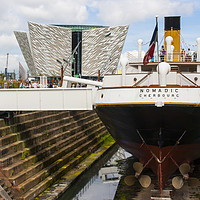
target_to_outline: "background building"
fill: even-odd
[[[87,30],[99,28],[105,28],[105,26],[99,26],[81,25],[54,25],[56,26],[63,27],[71,29],[72,33],[72,51],[76,48],[77,48],[73,55],[71,62],[72,64],[72,75],[79,74],[77,75],[81,74],[82,64],[82,43],[81,45],[82,39],[82,32],[85,30]]]
[[[128,29],[128,26],[105,27],[101,26],[58,25],[45,25],[29,22],[28,25],[29,29],[29,33],[21,32],[14,32],[28,67],[32,76],[39,76],[43,75],[48,76],[60,76],[61,70],[61,64],[64,68],[64,75],[75,76],[73,75],[90,76],[97,76],[99,69],[102,77],[106,73],[112,73],[117,67]]]

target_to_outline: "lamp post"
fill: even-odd
[[[5,71],[5,75],[7,81],[8,78],[7,72],[8,66],[8,61],[9,53],[7,53],[7,57]]]
[[[63,65],[61,61],[57,59],[57,62],[61,64],[61,88],[63,84]]]

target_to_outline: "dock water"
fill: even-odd
[[[12,199],[21,200],[30,200],[35,198],[66,174],[72,170],[90,155],[99,149],[102,145],[110,136],[95,111],[38,111],[34,112],[23,112],[14,116],[12,119],[8,120],[0,119],[0,171],[1,185],[3,189]]]

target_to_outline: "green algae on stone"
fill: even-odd
[[[21,159],[23,160],[27,157],[28,153],[28,151],[26,149],[24,153],[22,153]]]

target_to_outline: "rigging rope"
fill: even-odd
[[[160,48],[161,44],[164,38],[164,36],[163,36],[158,46],[160,50]]]
[[[180,35],[178,31],[177,32],[181,39],[181,43],[183,43],[186,47],[188,50],[188,46],[197,47],[197,45],[195,44],[190,44],[186,42],[185,41],[181,33]]]
[[[141,45],[144,46],[150,43],[150,41],[147,42]]]

